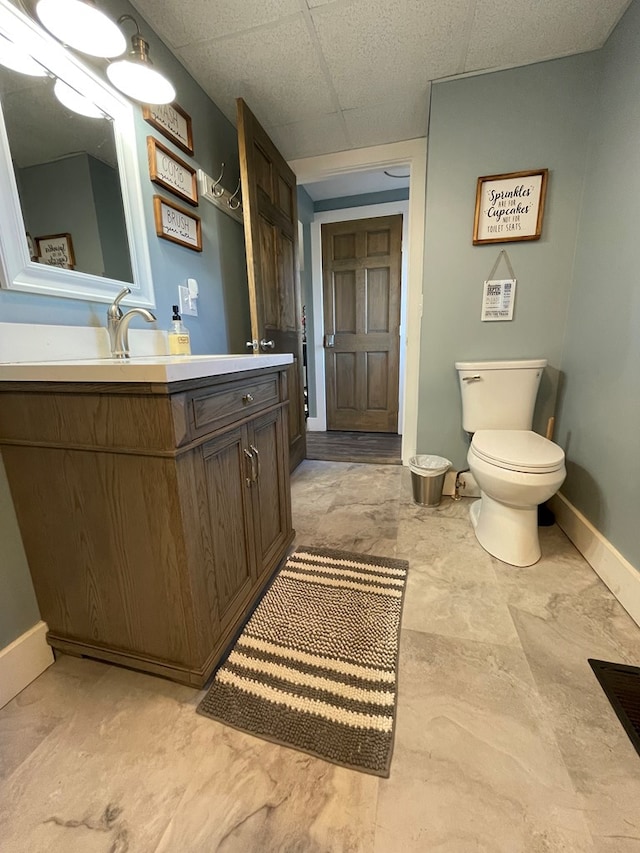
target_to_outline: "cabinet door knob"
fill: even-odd
[[[246,404],[254,402],[254,398],[250,393],[246,393],[248,394],[243,395],[242,400],[244,404]]]

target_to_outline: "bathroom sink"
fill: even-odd
[[[124,360],[110,358],[31,362],[0,363],[0,381],[111,382],[157,382],[166,383],[234,373],[265,367],[279,366],[293,362],[293,357],[290,353],[242,354],[155,356],[134,357]]]

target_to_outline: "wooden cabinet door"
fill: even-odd
[[[258,577],[271,570],[281,559],[284,547],[292,532],[288,465],[287,461],[286,432],[281,408],[253,420],[249,426],[249,447],[256,460],[255,470],[256,480],[252,490],[256,562]]]
[[[256,579],[254,548],[251,466],[246,452],[248,443],[246,427],[238,427],[203,445],[203,457],[212,543],[214,572],[209,580],[211,587],[209,594],[217,598],[222,634],[228,628],[237,612],[250,595]]]
[[[293,364],[287,369],[289,404],[288,422],[290,465],[292,470],[306,457],[306,426],[304,414],[302,340],[302,316],[297,259],[298,253],[297,238],[298,230],[296,177],[267,134],[242,99],[237,99],[237,106],[239,147],[252,336],[260,350],[293,354]]]

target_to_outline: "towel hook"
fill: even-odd
[[[240,191],[241,183],[241,178],[239,178],[237,187],[234,193],[228,200],[228,205],[232,210],[236,210],[240,207],[241,203],[240,198],[236,199]]]
[[[224,193],[224,187],[221,186],[221,182],[224,174],[225,164],[226,163],[222,162],[220,175],[213,185],[211,191],[215,198],[220,198]]]

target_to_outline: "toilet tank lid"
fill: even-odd
[[[456,370],[488,370],[521,369],[535,369],[547,367],[547,359],[525,359],[523,360],[505,360],[483,361],[466,362],[460,361],[455,362],[455,366]]]

